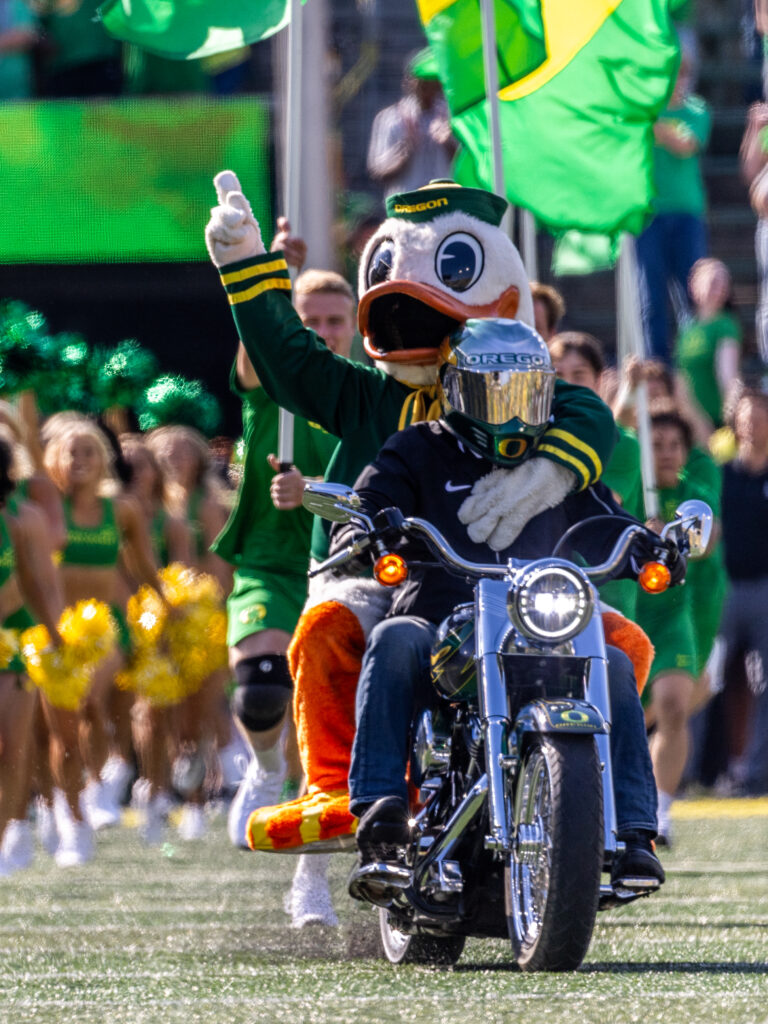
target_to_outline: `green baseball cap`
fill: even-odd
[[[418,223],[431,221],[436,217],[450,212],[460,211],[495,226],[499,226],[508,205],[507,200],[491,192],[481,189],[464,187],[449,179],[436,179],[416,191],[391,195],[386,200],[386,213],[388,218],[396,218]]]
[[[438,67],[434,55],[429,45],[412,56],[409,61],[406,69],[408,74],[415,78],[422,79],[439,79]]]

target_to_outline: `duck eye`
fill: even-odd
[[[482,274],[484,263],[484,255],[482,245],[475,237],[462,231],[448,236],[441,242],[436,254],[435,268],[438,279],[445,285],[454,291],[463,292],[472,286]]]
[[[371,287],[384,282],[390,278],[392,270],[394,253],[394,242],[390,239],[383,239],[372,253],[368,263],[367,274],[367,286]]]

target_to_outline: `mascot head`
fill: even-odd
[[[474,451],[500,466],[509,467],[516,465],[532,454],[539,439],[549,424],[556,377],[546,344],[533,328],[516,320],[502,319],[468,320],[441,345],[438,378],[438,393],[443,417],[450,429]]]
[[[390,196],[386,202],[387,218],[366,245],[360,264],[358,321],[366,352],[392,372],[397,364],[435,366],[443,340],[469,318],[512,317],[533,325],[533,307],[528,280],[517,249],[499,225],[508,204],[505,200],[485,190],[462,187],[451,181],[435,181],[416,191]]]

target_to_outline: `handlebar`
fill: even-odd
[[[439,531],[427,521],[415,516],[401,519],[398,525],[402,533],[408,535],[422,534],[439,554],[446,565],[465,576],[476,577],[495,577],[502,578],[511,576],[516,568],[514,559],[504,564],[492,563],[477,563],[466,560],[456,552]],[[632,524],[623,530],[607,560],[599,565],[591,567],[581,567],[584,574],[597,585],[609,578],[623,562],[635,537],[650,531],[640,524]],[[310,570],[310,577],[340,566],[354,558],[372,545],[373,538],[368,533]],[[357,520],[358,516],[353,513],[350,519]]]

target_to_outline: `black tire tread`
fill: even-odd
[[[529,950],[519,950],[510,925],[510,933],[518,965],[524,971],[564,971],[577,969],[585,956],[591,940],[598,906],[603,853],[602,784],[598,754],[592,737],[539,736],[534,742],[542,746],[549,764],[556,840],[553,845],[549,892],[538,942]]]

